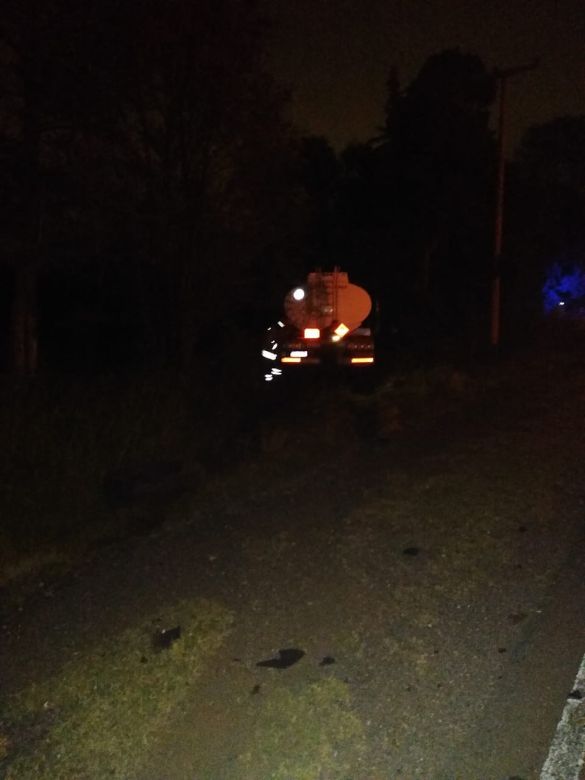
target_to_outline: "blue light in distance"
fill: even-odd
[[[585,298],[585,269],[578,264],[566,265],[557,262],[550,267],[542,289],[545,314],[550,314],[555,310],[568,304]]]

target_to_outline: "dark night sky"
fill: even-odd
[[[271,53],[274,74],[293,88],[292,118],[302,131],[327,136],[338,148],[353,140],[364,141],[375,135],[382,121],[386,79],[392,65],[398,66],[402,87],[410,82],[430,54],[456,46],[480,56],[488,68],[516,66],[540,57],[540,68],[509,82],[509,147],[515,146],[526,127],[563,114],[585,114],[585,0],[270,0],[268,5],[275,24]]]

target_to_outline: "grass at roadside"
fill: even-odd
[[[206,460],[227,440],[239,420],[228,399],[210,398],[210,391],[193,378],[161,373],[150,376],[76,378],[66,377],[42,377],[28,384],[16,384],[4,378],[0,386],[0,586],[34,575],[41,568],[65,569],[80,560],[87,549],[100,540],[122,538],[129,532],[163,521],[175,511],[183,511],[184,497],[206,479]],[[160,465],[174,464],[182,485],[171,495],[164,480],[140,500],[130,492],[127,504],[112,506],[105,488],[109,475],[155,468]]]
[[[35,578],[41,568],[61,573],[82,560],[87,550],[104,540],[115,540],[189,512],[190,506],[199,502],[200,492],[221,491],[227,467],[237,481],[237,471],[268,467],[277,474],[295,471],[305,462],[309,448],[315,459],[330,457],[330,453],[368,436],[391,437],[404,426],[408,403],[424,404],[436,393],[460,396],[460,374],[444,368],[392,377],[367,396],[354,393],[348,386],[321,378],[297,387],[284,384],[258,395],[253,385],[216,394],[195,380],[169,375],[98,378],[86,380],[51,377],[25,386],[0,385],[0,579],[0,586]],[[160,501],[152,492],[121,507],[110,507],[104,486],[110,474],[168,464],[177,464],[184,492],[177,496],[162,495]]]
[[[268,776],[273,780],[313,780],[319,777],[326,777],[330,780],[343,780],[356,771],[360,757],[365,750],[364,729],[359,719],[351,709],[348,685],[334,678],[313,683],[297,693],[283,688],[274,692],[264,708],[249,745],[238,761],[237,777],[244,777],[248,780],[265,780]]]
[[[22,692],[9,703],[0,728],[0,774],[10,780],[26,780],[33,777],[42,780],[90,780],[99,776],[127,780],[136,776],[145,758],[153,747],[172,710],[182,702],[205,667],[205,662],[219,648],[230,628],[232,616],[220,605],[204,601],[182,601],[151,620],[105,641],[91,652],[68,662],[58,675]],[[156,650],[151,641],[158,628],[181,625],[181,637],[167,649]]]
[[[314,381],[289,382],[286,376],[274,387],[256,387],[248,376],[239,384],[216,377],[214,386],[207,386],[200,375],[188,378],[169,374],[85,379],[46,377],[27,385],[0,384],[0,588],[18,580],[34,587],[38,570],[48,568],[58,574],[79,563],[95,544],[121,539],[171,519],[187,516],[204,494],[221,494],[228,470],[232,483],[241,477],[243,489],[261,490],[260,480],[248,478],[258,472],[277,476],[301,471],[308,451],[316,463],[355,444],[391,440],[407,428],[420,427],[452,410],[481,405],[488,396],[492,404],[506,405],[501,386],[526,368],[521,364],[462,368],[444,365],[403,369],[378,378],[376,386],[361,394],[338,378],[317,376]],[[184,490],[182,495],[157,497],[152,494],[121,508],[110,506],[104,488],[109,474],[176,463]],[[542,375],[542,366],[557,352],[551,351],[534,362]],[[532,388],[530,398],[539,396],[539,388]]]

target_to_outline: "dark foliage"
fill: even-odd
[[[585,115],[559,118],[528,130],[521,142],[509,178],[508,219],[508,249],[506,266],[507,314],[510,331],[522,334],[535,326],[542,314],[542,288],[548,272],[555,263],[561,268],[585,268]]]
[[[494,82],[479,58],[453,49],[429,58],[410,86],[401,91],[395,74],[389,79],[386,123],[381,135],[367,144],[352,146],[343,152],[336,171],[327,145],[314,139],[304,151],[313,168],[308,187],[318,221],[311,234],[312,245],[330,262],[347,266],[354,275],[372,289],[381,302],[385,337],[396,335],[405,348],[427,353],[440,343],[451,343],[469,353],[479,342],[483,326],[482,312],[487,309],[486,293],[489,281],[495,145],[488,126],[490,105],[494,97]]]
[[[2,260],[18,279],[26,268],[31,282],[19,306],[36,321],[39,279],[48,278],[44,290],[56,287],[56,269],[68,269],[80,295],[71,294],[68,312],[63,295],[59,328],[77,329],[84,288],[98,289],[99,319],[121,304],[142,344],[142,355],[187,366],[207,339],[204,325],[255,305],[254,284],[258,277],[268,275],[293,244],[295,228],[291,215],[296,197],[288,129],[280,114],[286,97],[263,70],[265,24],[252,3],[242,0],[215,2],[105,2],[79,6],[67,0],[54,0],[42,6],[34,0],[9,5],[0,45],[4,101],[0,107],[1,157],[5,201]],[[124,301],[115,301],[115,290],[124,290]],[[94,283],[98,278],[108,278],[107,288]],[[45,314],[54,308],[54,299],[42,308]],[[119,310],[112,322],[114,329],[123,315]]]
[[[384,126],[375,139],[335,153],[325,138],[296,139],[283,117],[287,96],[267,74],[263,53],[269,27],[252,0],[91,1],[82,7],[70,0],[6,0],[0,35],[0,242],[2,363],[25,375],[42,366],[89,370],[150,364],[188,368],[202,356],[233,354],[226,346],[242,331],[257,333],[279,310],[282,293],[312,267],[343,266],[372,292],[382,311],[380,339],[420,355],[451,351],[468,356],[486,343],[494,217],[495,145],[488,121],[495,94],[494,79],[477,56],[452,48],[429,57],[411,83],[402,87],[394,70],[389,77]],[[584,244],[585,173],[583,117],[557,120],[527,133],[509,179],[503,272],[507,311],[520,291],[536,312],[542,271],[551,256],[571,255]]]

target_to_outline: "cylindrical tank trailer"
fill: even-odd
[[[309,273],[306,283],[289,291],[284,300],[284,319],[269,328],[262,355],[271,365],[264,378],[269,381],[282,373],[283,366],[298,366],[332,364],[360,367],[373,365],[375,358],[372,328],[362,325],[371,312],[372,304],[369,294],[363,288],[349,282],[348,274],[336,268],[332,272],[316,271]]]

